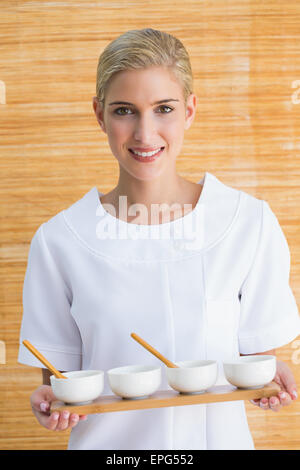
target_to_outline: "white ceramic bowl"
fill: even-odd
[[[69,404],[84,404],[89,403],[98,397],[102,393],[104,386],[104,372],[100,370],[83,370],[79,371],[75,371],[63,373],[68,379],[60,379],[55,377],[54,375],[50,376],[50,380],[53,392],[57,399]]]
[[[234,361],[224,363],[223,365],[225,376],[228,382],[239,388],[260,388],[269,383],[274,379],[276,372],[276,357],[271,355],[254,355],[250,356],[243,356]]]
[[[132,365],[111,369],[107,372],[109,384],[113,392],[118,396],[125,398],[140,398],[148,396],[155,392],[159,388],[161,381],[161,367],[146,365]]]
[[[216,383],[218,375],[218,367],[216,361],[208,360],[195,360],[193,361],[186,361],[176,362],[175,364],[179,366],[178,368],[171,368],[167,367],[166,370],[167,379],[170,386],[175,390],[181,393],[197,393],[202,392],[211,387]]]

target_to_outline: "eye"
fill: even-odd
[[[130,108],[126,107],[120,107],[114,110],[114,112],[115,114],[120,115],[125,115],[128,113],[120,113],[117,111],[124,110],[130,110]]]
[[[174,109],[166,105],[162,105],[158,108],[160,109],[161,108],[167,108],[171,111],[166,112],[162,113],[164,114],[167,114],[171,112],[172,110]]]
[[[116,109],[114,111],[115,114],[120,116],[125,115],[131,114],[131,109],[123,106]],[[168,109],[168,111],[158,112],[161,114],[167,114],[173,111],[173,108],[169,106],[165,105],[162,105],[157,108],[159,109]],[[130,113],[124,112],[126,111],[130,111]]]

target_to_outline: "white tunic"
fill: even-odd
[[[226,383],[221,362],[238,357],[240,353],[248,354],[261,352],[282,346],[293,340],[300,332],[300,322],[296,302],[289,285],[290,253],[284,234],[268,203],[244,192],[225,185],[213,175],[207,172],[202,180],[203,189],[195,209],[180,219],[158,225],[138,225],[119,220],[104,209],[99,198],[102,194],[94,187],[78,201],[40,226],[32,238],[23,290],[23,314],[18,362],[37,367],[44,367],[21,343],[23,339],[29,340],[60,370],[98,369],[106,371],[111,368],[134,364],[162,365],[163,378],[160,389],[169,389],[165,375],[164,365],[131,338],[130,333],[134,331],[172,361],[203,359],[217,360],[219,368],[218,384]],[[71,432],[68,448],[120,450],[161,449],[254,449],[253,441],[249,430],[243,401],[204,405],[195,405],[89,415],[88,420],[80,422]],[[104,394],[112,394],[106,376]]]

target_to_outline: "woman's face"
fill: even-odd
[[[109,145],[114,155],[123,169],[132,176],[140,180],[150,180],[164,174],[168,175],[176,172],[175,167],[176,158],[180,152],[184,137],[184,131],[188,129],[193,121],[196,109],[196,96],[191,93],[185,109],[181,86],[168,70],[162,67],[153,67],[145,69],[121,71],[115,74],[110,81],[105,98],[105,107],[103,112],[101,103],[94,97],[93,106],[97,119],[103,131],[108,135]],[[133,157],[132,149],[147,152],[165,147],[153,161],[139,160]]]

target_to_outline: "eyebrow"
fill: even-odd
[[[180,101],[177,99],[162,99],[164,100],[157,101],[151,104],[152,106],[156,104],[159,104],[172,101]],[[134,106],[134,104],[129,102],[123,101],[117,101],[109,103],[109,105],[121,104],[130,105]]]

